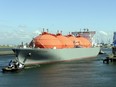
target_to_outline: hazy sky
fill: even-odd
[[[62,30],[62,31],[67,33],[73,31],[77,31],[84,28],[88,28],[91,30],[108,32],[116,30],[116,0],[0,0],[0,32],[1,32],[0,39],[2,39],[2,42],[4,42],[4,37],[1,37],[1,36],[5,36],[6,39],[7,36],[6,42],[13,40],[19,39],[19,36],[23,38],[31,38],[28,36],[31,36],[32,37],[34,32],[42,31],[42,28],[48,28],[50,32],[56,33],[57,30]],[[1,41],[0,43],[1,45]]]

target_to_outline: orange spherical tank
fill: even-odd
[[[73,43],[76,39],[76,37],[70,34],[65,37],[68,37]]]
[[[35,47],[44,48],[62,48],[62,43],[58,40],[60,39],[56,38],[56,36],[52,34],[46,33],[48,32],[43,32],[42,34],[36,37],[35,36],[34,42],[35,40]]]
[[[74,46],[79,44],[76,43],[78,42],[77,41],[76,37],[70,34],[65,37],[67,37],[73,42]]]
[[[56,35],[58,39],[62,42],[62,48],[73,48],[74,46],[73,42],[65,36],[63,36],[63,35],[59,33],[59,34]]]
[[[88,48],[92,46],[92,45],[89,40],[88,40],[85,38],[81,36],[78,36],[77,38],[78,44],[78,46]]]

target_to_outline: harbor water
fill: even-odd
[[[0,87],[116,87],[116,63],[104,64],[103,63],[102,59],[104,59],[107,55],[111,53],[111,49],[103,49],[103,51],[107,54],[103,54],[99,55],[95,58],[91,58],[79,60],[67,62],[61,62],[53,64],[48,64],[37,66],[29,67],[25,67],[27,68],[19,72],[15,72],[11,73],[11,72],[6,73],[0,72]],[[3,55],[5,56],[0,56],[0,70],[4,67],[8,65],[8,63],[11,59],[15,58],[14,55]]]

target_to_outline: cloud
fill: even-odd
[[[100,31],[96,32],[96,33],[94,37],[96,43],[112,43],[113,41],[113,32],[107,32],[103,31]]]
[[[29,43],[32,39],[33,38],[42,33],[41,32],[40,30],[29,31],[29,28],[27,26],[21,25],[19,26],[15,29],[13,29],[9,31],[2,31],[0,35],[0,45],[4,45],[2,44],[8,45],[6,44],[13,45],[18,45],[22,42],[27,43]],[[96,33],[94,37],[96,43],[102,43],[100,42],[108,43],[108,42],[112,43],[113,39],[113,32],[109,32],[100,31],[96,32]]]
[[[36,35],[38,35],[42,33],[38,30],[37,30],[32,33]]]
[[[39,30],[35,30],[35,28],[33,32],[32,29],[32,28],[25,25],[22,25],[22,24],[16,27],[7,25],[0,24],[0,29],[1,27],[0,34],[0,45],[15,44],[16,44],[16,45],[21,43],[22,42],[27,43],[25,42],[29,43],[32,39],[34,37],[40,34],[41,32]]]
[[[19,25],[18,28],[23,29],[29,28],[25,25]]]
[[[0,37],[0,44],[3,45],[7,45],[8,44],[13,45],[17,45],[21,43],[21,42],[28,43],[32,40],[32,38],[40,34],[41,32],[38,30],[36,30],[32,32],[27,31],[27,29],[19,29],[21,30],[16,29],[15,30],[9,31],[7,31],[1,32]]]
[[[107,35],[105,36],[109,35],[107,33],[103,31],[99,31],[99,33],[103,34],[101,35]]]

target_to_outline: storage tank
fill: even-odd
[[[77,38],[78,46],[88,48],[92,46],[92,45],[89,40],[88,40],[85,38],[81,36],[77,36]]]
[[[69,37],[67,38],[69,39],[73,42],[74,46],[78,45],[76,37],[71,34],[70,34],[65,37]]]
[[[56,35],[59,40],[60,40],[62,44],[62,48],[73,48],[74,46],[73,42],[65,36],[64,36],[60,33],[59,33]]]
[[[43,32],[42,34],[36,37],[35,36],[34,42],[35,40],[35,47],[44,48],[62,48],[62,44],[58,38],[55,38],[57,37],[53,34],[51,34],[47,32]]]

